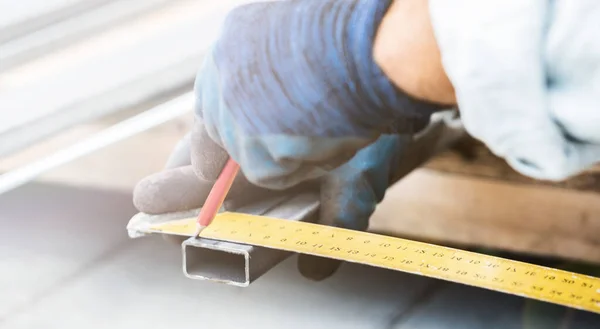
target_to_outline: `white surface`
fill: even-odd
[[[98,33],[93,33],[80,41],[61,48],[27,63],[2,72],[0,79],[0,156],[11,153],[59,130],[143,102],[162,93],[167,93],[185,84],[190,86],[203,54],[208,48],[218,32],[222,20],[231,7],[251,1],[247,0],[222,0],[217,2],[204,0],[179,0],[113,27],[111,23]]]
[[[0,133],[59,111],[68,106],[120,86],[137,78],[176,64],[192,56],[200,56],[201,52],[207,48],[214,37],[227,6],[239,2],[235,0],[221,1],[216,5],[207,1],[195,1],[178,4],[131,22],[122,28],[107,31],[84,42],[64,49],[28,65],[6,72],[0,76]]]
[[[71,15],[62,20],[43,28],[4,43],[0,43],[0,71],[14,64],[29,60],[33,57],[42,56],[50,50],[52,45],[63,46],[74,40],[88,36],[99,30],[114,26],[115,24],[142,14],[147,10],[163,5],[168,1],[175,0],[128,0],[107,2],[106,5],[91,9],[77,15]]]
[[[11,25],[20,23],[24,21],[68,6],[82,1],[84,0],[0,0],[0,29]]]

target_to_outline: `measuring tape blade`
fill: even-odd
[[[225,212],[217,215],[213,221],[200,235],[204,238],[246,244],[330,258],[425,276],[488,289],[538,300],[596,313],[600,313],[600,278],[593,277],[556,269],[410,240],[310,223],[292,221],[239,213]],[[196,225],[196,218],[190,218],[155,225],[150,228],[149,232],[189,236],[194,236]]]

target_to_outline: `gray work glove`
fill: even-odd
[[[372,144],[361,150],[348,162],[318,180],[309,181],[292,188],[300,190],[309,189],[318,190],[321,196],[319,223],[357,230],[365,230],[368,226],[368,221],[376,206],[383,198],[386,190],[390,184],[404,176],[460,135],[461,130],[453,130],[448,128],[443,120],[435,121],[415,139],[411,135],[385,134]],[[192,130],[176,147],[169,159],[165,170],[148,177],[139,182],[134,191],[134,204],[140,212],[151,214],[161,214],[195,209],[201,207],[228,158],[227,153],[209,137],[202,121],[197,117]],[[235,180],[224,204],[225,208],[230,211],[258,200],[274,196],[278,191],[269,190],[253,185],[240,172]],[[302,275],[312,280],[321,280],[333,274],[341,262],[301,254],[298,260],[298,266]]]

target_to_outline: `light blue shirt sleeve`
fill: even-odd
[[[599,1],[500,0],[479,1],[473,0],[430,0],[430,13],[436,39],[441,51],[443,65],[455,89],[465,129],[474,137],[481,140],[497,155],[504,158],[517,171],[533,178],[547,180],[561,180],[578,173],[600,160],[599,84],[600,40],[597,36],[600,29]]]

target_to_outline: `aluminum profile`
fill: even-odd
[[[240,287],[247,287],[254,281],[292,254],[285,251],[243,244],[233,243],[203,238],[190,237],[181,244],[182,258],[182,267],[184,275],[191,279],[212,281]],[[296,195],[286,195],[256,203],[250,206],[239,208],[236,212],[260,215],[289,220],[314,222],[317,218],[320,202],[318,193],[304,193]],[[196,209],[192,211],[159,215],[137,214],[130,222],[128,226],[129,236],[134,237],[144,236],[151,225],[196,216],[200,210]]]

